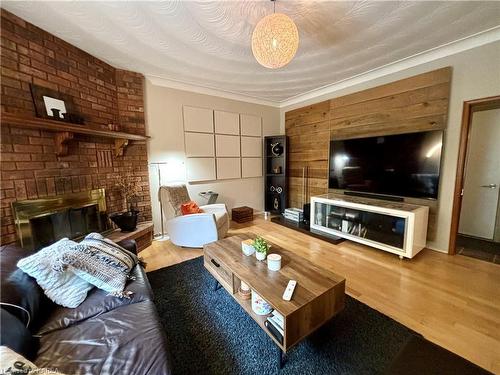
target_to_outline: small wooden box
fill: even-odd
[[[253,209],[250,207],[245,206],[241,207],[237,207],[232,209],[232,220],[236,222],[241,223],[248,222],[253,220]]]

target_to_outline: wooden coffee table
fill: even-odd
[[[245,256],[241,249],[241,242],[249,238],[254,239],[256,235],[249,233],[234,236],[208,244],[204,246],[204,266],[214,277],[216,281],[215,288],[224,287],[243,308],[250,315],[275,343],[279,348],[280,369],[284,362],[286,353],[291,348],[328,321],[344,308],[345,296],[345,278],[317,266],[307,260],[272,243],[270,253],[280,254],[282,258],[282,268],[278,271],[269,271],[266,263],[256,259],[255,255]],[[240,297],[238,291],[241,281],[245,282],[283,316],[285,321],[284,330],[284,339],[282,344],[270,333],[264,323],[268,316],[260,316],[254,313],[251,306],[251,300],[245,300]],[[286,301],[281,298],[290,279],[297,280],[297,285],[293,294],[291,301]]]

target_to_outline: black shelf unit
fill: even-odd
[[[281,214],[286,207],[288,189],[287,182],[287,137],[284,135],[278,135],[276,136],[268,136],[264,137],[264,147],[265,177],[264,182],[265,204],[265,210],[274,214]],[[273,147],[271,147],[277,143],[282,150],[280,154],[273,153]],[[280,168],[279,174],[275,172],[275,168]]]

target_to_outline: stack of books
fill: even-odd
[[[303,221],[303,210],[298,208],[288,208],[284,211],[283,215],[286,219],[291,220],[297,222],[299,222]]]
[[[280,344],[283,344],[284,334],[284,318],[281,314],[274,310],[264,323],[266,327],[269,331],[276,339]]]

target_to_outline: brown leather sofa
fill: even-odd
[[[23,273],[16,266],[18,260],[32,253],[14,245],[0,247],[1,317],[1,345],[6,345],[31,360],[39,367],[56,369],[62,373],[73,374],[171,374],[171,368],[165,338],[153,301],[152,291],[145,272],[141,266],[136,266],[132,272],[136,279],[127,285],[127,290],[132,290],[134,294],[131,299],[122,299],[108,295],[103,291],[95,288],[90,291],[85,301],[75,309],[61,307],[48,300],[34,279]],[[120,244],[135,253],[135,242],[127,241]]]

